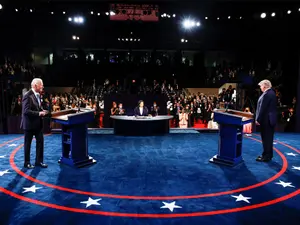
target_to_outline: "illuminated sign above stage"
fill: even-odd
[[[156,22],[159,21],[158,5],[144,4],[111,4],[110,9],[110,20],[117,21],[135,20],[136,21]]]

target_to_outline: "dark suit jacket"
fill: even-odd
[[[256,121],[258,121],[262,126],[264,125],[268,125],[275,126],[277,122],[277,100],[276,95],[273,89],[268,89],[270,90],[265,91],[260,97],[257,104],[256,117]]]
[[[143,109],[143,114],[141,115],[140,112],[139,107],[136,107],[134,110],[134,114],[135,116],[148,116],[148,111],[147,107],[144,106]]]
[[[39,112],[43,110],[42,107],[39,107],[38,101],[33,91],[29,90],[28,92],[24,94],[22,101],[22,113],[21,128],[25,130],[38,130],[42,129],[43,125],[43,122],[42,117],[39,116]]]

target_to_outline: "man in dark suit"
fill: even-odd
[[[138,105],[134,110],[134,115],[137,116],[148,116],[149,112],[148,113],[148,109],[145,105],[144,107],[144,101],[140,100],[138,103]]]
[[[43,90],[43,82],[40,78],[36,78],[32,80],[31,89],[23,95],[22,104],[22,114],[21,127],[24,131],[25,134],[24,139],[24,167],[31,169],[35,167],[30,163],[30,152],[33,135],[36,139],[36,154],[35,165],[44,168],[48,167],[43,162],[44,143],[43,130],[43,118],[48,112],[42,109],[41,102],[40,94]]]
[[[258,100],[256,114],[256,125],[260,126],[260,130],[262,141],[263,147],[263,151],[262,155],[255,159],[260,162],[266,162],[270,161],[273,157],[273,145],[274,133],[277,120],[277,100],[275,92],[272,88],[272,83],[268,80],[264,80],[259,83],[260,88],[263,93]]]

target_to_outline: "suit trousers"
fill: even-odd
[[[261,137],[263,146],[263,150],[262,157],[265,158],[273,158],[273,141],[274,137],[275,127],[268,124],[262,124],[260,128]]]
[[[24,165],[29,164],[30,162],[30,153],[33,136],[35,136],[36,140],[36,154],[35,163],[41,163],[43,162],[44,146],[44,141],[43,130],[41,129],[39,130],[25,130],[24,143],[24,157],[25,155],[24,161]]]

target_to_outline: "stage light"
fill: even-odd
[[[63,10],[63,14],[66,14],[65,10],[64,12]]]
[[[97,13],[97,16],[100,16],[100,13]]]
[[[137,40],[140,41],[140,39]]]
[[[176,17],[176,14],[173,14],[173,17]]]
[[[16,12],[18,12],[18,9],[15,9]]]
[[[209,17],[205,17],[206,21],[208,18]]]
[[[231,19],[231,16],[228,16],[228,19]]]
[[[55,12],[51,12],[52,16],[54,13]]]
[[[92,11],[89,13],[92,15],[95,13]]]
[[[74,17],[74,22],[78,24],[82,24],[84,22],[84,18],[82,17]]]
[[[3,7],[1,3],[0,6],[0,10],[4,8]]]
[[[181,38],[181,42],[184,42],[186,40],[182,39]]]
[[[261,13],[260,17],[263,19],[266,18],[266,13]]]
[[[73,40],[76,40],[76,36],[74,34],[72,37]]]
[[[242,19],[242,16],[240,16],[240,19]]]
[[[70,21],[71,23],[72,19],[71,16],[70,18],[69,16],[68,21]]]
[[[217,21],[218,20],[221,18],[217,17]]]
[[[110,11],[110,15],[112,16],[116,15],[116,13],[112,11]]]
[[[300,8],[298,10],[300,13]]]
[[[30,12],[33,12],[32,8],[31,10],[30,8]]]
[[[289,10],[288,9],[287,14],[291,14],[291,10]]]
[[[196,22],[192,20],[187,19],[183,21],[183,27],[186,29],[190,29],[196,26],[200,26],[201,25],[200,22]]]
[[[104,13],[108,16],[109,14],[109,12]]]
[[[270,15],[273,17],[275,17],[276,13],[274,12]]]

